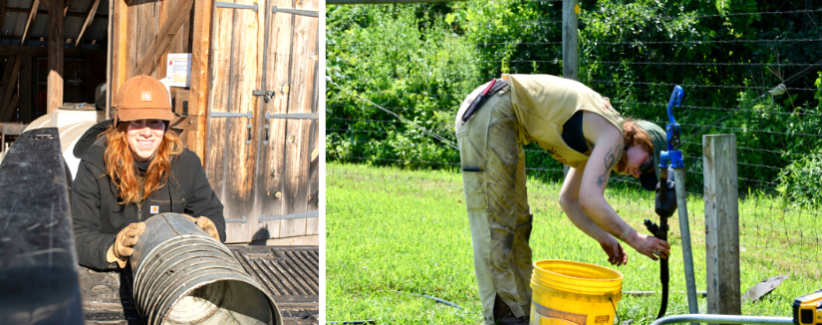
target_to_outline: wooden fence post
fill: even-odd
[[[578,80],[578,15],[577,10],[578,4],[578,0],[563,0],[562,21],[563,25],[562,34],[563,64],[563,77],[572,80]],[[568,175],[569,167],[563,165],[564,175]]]
[[[706,235],[707,291],[708,296],[707,313],[716,314],[741,315],[741,300],[739,258],[740,254],[739,245],[738,188],[736,143],[734,134],[703,135],[704,190]]]

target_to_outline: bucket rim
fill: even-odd
[[[534,269],[534,276],[536,276],[537,270],[547,273],[551,275],[569,279],[599,282],[605,282],[620,281],[624,279],[624,275],[620,272],[609,268],[594,264],[576,261],[556,259],[543,259],[545,260],[540,260],[533,263]],[[618,277],[606,279],[584,278],[576,277],[554,272],[539,266],[540,263],[550,263],[571,264],[599,269],[614,273]]]

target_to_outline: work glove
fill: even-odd
[[[124,268],[128,259],[133,253],[133,247],[138,241],[140,236],[145,230],[145,222],[140,222],[138,223],[131,223],[120,231],[117,235],[114,244],[111,245],[106,256],[107,262],[111,263],[115,262],[122,268]]]
[[[204,216],[198,217],[200,218],[195,218],[191,216],[186,215],[189,219],[202,229],[205,232],[210,236],[220,242],[220,238],[215,224],[208,218]]]

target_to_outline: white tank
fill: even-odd
[[[63,155],[69,167],[73,179],[76,175],[80,159],[74,156],[73,151],[76,144],[84,133],[91,127],[105,119],[105,111],[96,111],[92,104],[66,104],[51,113],[40,117],[35,120],[26,127],[25,131],[41,128],[56,127],[58,128]]]

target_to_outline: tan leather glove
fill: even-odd
[[[200,218],[195,218],[191,216],[185,215],[193,222],[198,226],[205,232],[210,236],[220,242],[220,238],[215,224],[208,218],[204,216],[198,217]]]
[[[128,259],[133,253],[133,247],[138,241],[140,236],[145,230],[145,225],[144,221],[139,223],[131,223],[120,231],[117,235],[114,243],[109,249],[106,256],[107,261],[110,263],[116,262],[121,268],[125,267]]]

